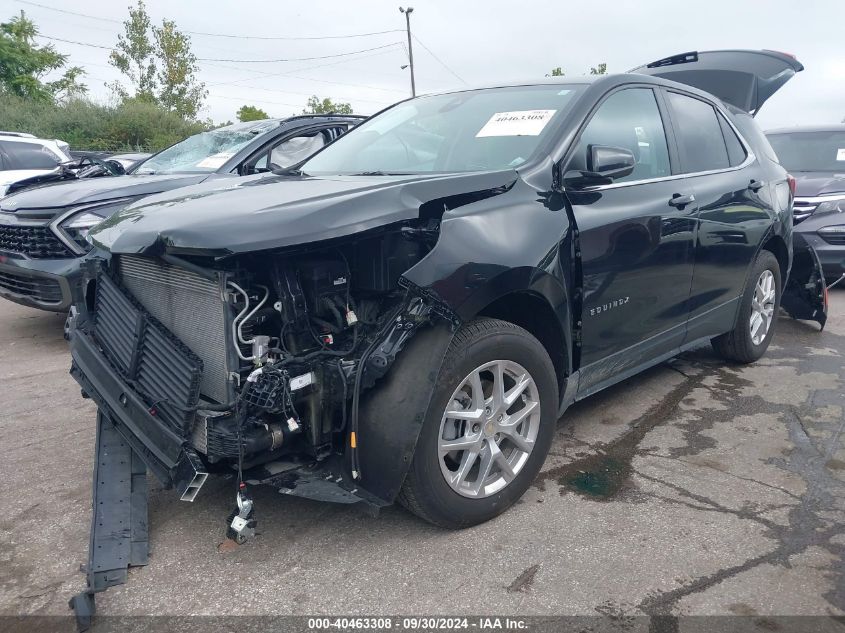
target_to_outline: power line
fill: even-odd
[[[114,50],[113,47],[82,42],[60,38],[47,36],[46,35],[38,34],[36,37],[53,41],[57,41],[65,43],[111,51]]]
[[[276,63],[300,61],[309,61],[344,57],[398,46],[400,42],[393,42],[393,43],[347,52],[328,55],[293,58],[265,59],[238,59],[216,58],[196,58],[197,61],[204,62],[256,63]],[[105,50],[113,51],[115,47],[94,44],[40,34],[37,37],[49,40]]]
[[[328,55],[293,58],[265,59],[235,59],[213,58],[197,58],[198,61],[213,62],[248,63],[274,63],[300,61],[309,61],[327,59],[342,57],[393,47],[399,45],[398,41],[393,43],[347,52]]]
[[[450,73],[465,85],[468,85],[468,82],[467,82],[446,64],[414,34],[412,34],[413,39],[417,41],[434,59]]]
[[[264,78],[270,78],[288,76],[294,73],[349,63],[373,57],[384,55],[392,51],[383,51],[367,55],[363,55],[359,57],[326,63],[291,69],[286,71],[271,73],[262,73]],[[223,85],[230,85],[239,84],[257,79],[258,78],[248,77],[243,79],[212,83],[208,87]]]
[[[283,41],[321,40],[338,39],[347,39],[381,35],[405,31],[401,29],[390,29],[385,31],[326,36],[272,36],[240,35],[183,30],[187,34],[203,36],[236,39]],[[122,24],[121,20],[90,15],[49,6],[27,0],[15,0],[17,3],[36,7],[65,14],[113,23]]]

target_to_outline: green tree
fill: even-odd
[[[154,56],[155,50],[149,35],[151,24],[143,0],[139,0],[136,8],[129,6],[129,17],[124,23],[124,34],[118,34],[118,42],[109,57],[109,63],[120,71],[129,80],[134,97],[155,102],[156,68]],[[109,85],[123,100],[130,97],[129,91],[120,82],[116,81]]]
[[[38,31],[34,23],[21,10],[20,15],[14,17],[8,22],[0,23],[0,91],[38,101],[53,101],[56,96],[79,95],[86,92],[87,87],[78,81],[85,72],[79,67],[67,68],[59,80],[45,83],[43,79],[45,75],[53,71],[64,69],[67,63],[67,56],[59,53],[50,45],[39,47],[35,42]]]
[[[244,122],[260,120],[269,118],[268,114],[260,108],[249,105],[244,105],[236,111],[236,116],[240,122]]]
[[[177,30],[174,22],[163,19],[161,27],[152,27],[156,52],[161,64],[155,76],[160,87],[157,95],[158,101],[162,106],[186,119],[194,119],[201,108],[207,93],[204,83],[198,81],[197,76],[199,69],[196,58],[191,50],[189,37]]]
[[[353,114],[352,106],[348,103],[338,102],[334,102],[329,98],[325,98],[321,99],[315,95],[308,99],[306,107],[303,111],[303,114]]]
[[[561,69],[563,68],[559,66],[557,67],[552,69],[550,73],[545,75],[548,77],[554,77],[565,76],[565,72]]]
[[[607,74],[607,63],[599,63],[597,67],[591,67],[589,75],[603,75]]]
[[[129,7],[129,17],[124,23],[124,33],[118,36],[118,42],[109,59],[110,63],[123,73],[130,82],[130,90],[117,81],[110,85],[121,99],[133,98],[154,103],[186,119],[195,119],[207,95],[205,84],[199,81],[197,76],[199,69],[196,58],[191,49],[190,38],[178,30],[174,22],[164,19],[160,27],[152,24],[143,1],[139,0],[136,7]]]

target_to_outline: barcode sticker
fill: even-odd
[[[521,136],[535,136],[539,135],[555,114],[557,110],[530,110],[526,111],[516,111],[495,113],[479,131],[475,136],[479,138],[486,137]]]

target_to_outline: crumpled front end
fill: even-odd
[[[448,342],[455,316],[400,276],[430,249],[425,236],[397,226],[348,243],[288,252],[262,252],[223,261],[130,255],[97,256],[87,263],[88,280],[71,323],[72,374],[165,485],[174,486],[183,499],[193,500],[207,472],[235,474],[244,482],[273,482],[286,493],[345,502],[365,501],[376,506],[392,502],[402,481],[383,482],[377,465],[363,469],[359,447],[369,440],[360,433],[359,412],[367,392],[385,375],[417,330],[439,325],[439,347]],[[313,481],[332,481],[331,491]]]

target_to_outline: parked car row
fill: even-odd
[[[119,209],[152,194],[206,181],[263,173],[299,162],[361,121],[357,116],[307,116],[273,119],[230,125],[194,135],[144,160],[131,164],[125,175],[104,179],[85,172],[60,185],[35,187],[0,199],[0,252],[9,254],[0,260],[0,296],[24,305],[67,313],[71,303],[71,286],[79,280],[80,261],[92,248],[86,239],[89,230]],[[99,165],[89,164],[86,169],[95,169]],[[62,179],[54,171],[48,176]]]
[[[0,131],[0,197],[4,196],[10,186],[20,181],[46,174],[55,171],[59,164],[72,161],[68,144],[58,140],[40,139],[29,133],[18,132]]]
[[[146,500],[140,483],[147,469],[185,500],[193,500],[210,474],[230,474],[238,484],[226,534],[240,543],[255,533],[256,517],[248,486],[265,483],[291,495],[379,508],[397,500],[423,519],[450,529],[471,526],[499,515],[519,499],[543,465],[559,418],[571,404],[705,341],[729,362],[750,363],[763,356],[772,338],[779,307],[825,325],[825,278],[814,250],[792,243],[795,183],[752,118],[768,98],[804,67],[793,57],[769,51],[720,51],[670,56],[624,74],[590,78],[558,78],[423,96],[401,102],[364,121],[347,116],[304,117],[237,125],[202,133],[151,157],[121,177],[43,187],[8,196],[0,202],[0,284],[9,298],[34,306],[70,311],[71,373],[99,409],[88,589],[71,603],[81,616],[93,613],[93,594],[125,578],[127,564],[146,564]],[[128,559],[114,540],[133,545]]]

